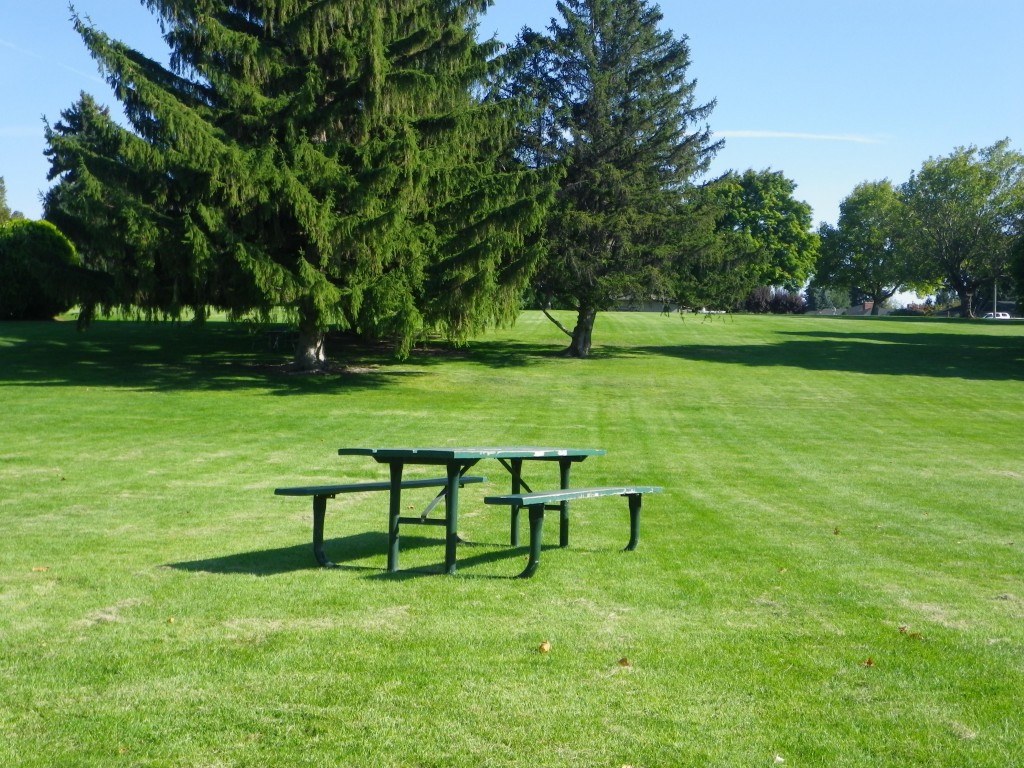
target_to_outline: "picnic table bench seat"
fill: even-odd
[[[530,539],[528,565],[519,576],[526,578],[532,576],[538,567],[541,547],[541,533],[545,510],[560,510],[560,547],[568,546],[568,521],[567,502],[612,496],[627,496],[630,518],[630,539],[624,551],[633,551],[637,545],[639,536],[639,524],[642,496],[646,493],[660,493],[663,488],[655,486],[622,485],[582,488],[574,488],[546,491],[485,496],[485,504],[512,506],[513,511],[524,506],[529,512]]]
[[[327,499],[332,499],[340,494],[379,491],[391,491],[393,484],[389,481],[370,481],[366,482],[339,484],[285,487],[275,489],[275,495],[288,496],[311,496],[313,500],[313,549],[316,560],[322,567],[331,567],[335,566],[326,557],[323,551],[323,532]],[[439,487],[446,490],[448,482],[446,477],[401,480],[400,487],[404,489]],[[431,525],[445,525],[445,521],[428,519],[427,515],[445,495],[443,489],[431,502],[419,517],[411,518],[398,518],[402,522]],[[486,478],[481,476],[460,476],[459,486],[485,482]]]

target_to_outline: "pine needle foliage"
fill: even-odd
[[[686,76],[691,57],[686,39],[659,27],[663,17],[658,7],[646,0],[562,0],[556,4],[561,18],[551,22],[546,35],[524,29],[517,50],[525,62],[511,91],[533,93],[538,113],[525,127],[521,148],[524,158],[542,167],[558,163],[565,171],[547,229],[550,252],[534,286],[542,300],[577,311],[576,325],[566,354],[581,357],[589,355],[594,316],[624,298],[670,297],[677,265],[684,254],[696,208],[686,205],[694,196],[694,179],[706,171],[721,143],[713,141],[706,123],[715,103],[698,104],[695,81]]]
[[[47,214],[73,235],[83,255],[117,275],[115,303],[173,315],[191,307],[199,318],[212,306],[245,317],[288,307],[301,331],[296,363],[308,368],[323,362],[323,333],[332,326],[395,340],[400,354],[427,328],[459,341],[483,327],[512,320],[538,255],[530,236],[540,226],[550,191],[544,177],[514,161],[510,149],[513,102],[483,98],[495,64],[496,43],[475,41],[476,16],[490,3],[449,0],[142,0],[156,15],[171,53],[167,67],[112,39],[77,14],[73,22],[124,108],[131,128],[119,126],[86,94],[47,131],[52,177],[61,179],[47,200]]]

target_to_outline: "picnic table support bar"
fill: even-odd
[[[468,466],[464,468],[460,463],[448,463],[447,468],[447,478],[448,482],[445,502],[446,506],[445,573],[451,575],[456,572],[456,551],[458,540],[457,528],[458,506],[458,488],[461,476]]]
[[[569,543],[569,502],[565,500],[560,503],[560,547],[567,547]],[[572,462],[564,459],[559,462],[560,468],[560,488],[564,490],[569,488],[569,479]]]
[[[530,533],[530,543],[527,567],[520,573],[519,578],[531,578],[538,568],[541,550],[542,528],[545,507],[544,503],[528,506]]]
[[[323,549],[323,543],[324,527],[327,499],[327,495],[315,495],[313,498],[313,549],[315,558],[320,565],[328,568],[336,566],[326,558]]]
[[[525,484],[522,480],[522,459],[511,459],[511,467],[502,460],[512,477],[512,484],[511,482],[512,493],[521,493]],[[511,520],[510,545],[514,547],[519,545],[518,525],[520,508],[520,504],[511,504]],[[529,492],[528,486],[526,491]]]
[[[401,510],[401,485],[403,469],[403,464],[399,462],[390,463],[390,473],[391,485],[389,509],[388,544],[387,571],[394,572],[398,570],[399,537],[399,530]]]
[[[642,494],[629,494],[628,499],[630,522],[630,539],[623,551],[634,551],[637,545],[639,536],[640,517]]]
[[[433,510],[444,498],[446,494],[446,488],[444,488],[430,501],[424,510],[420,515],[420,522],[428,522],[428,517]]]

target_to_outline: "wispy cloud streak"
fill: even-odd
[[[814,141],[839,142],[865,144],[879,144],[880,140],[870,137],[852,134],[822,134],[795,132],[755,130],[728,130],[715,132],[715,137],[745,139],[776,139]]]
[[[90,73],[82,70],[59,62],[54,62],[51,58],[45,57],[33,51],[25,49],[7,40],[0,38],[0,47],[4,47],[9,49],[20,55],[50,64],[54,64],[64,70],[89,79],[98,83],[106,83],[96,72]]]

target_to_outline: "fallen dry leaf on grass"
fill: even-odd
[[[539,652],[544,654],[549,653],[551,649],[551,645],[550,641],[546,640],[541,642],[538,648]]]
[[[49,571],[49,567],[41,566],[35,566],[37,567],[32,567],[32,572],[45,572]]]
[[[621,667],[630,667],[631,665],[627,657],[623,657],[618,660],[618,665]]]
[[[917,640],[923,640],[924,638],[922,634],[918,632],[910,632],[908,625],[899,625],[898,629],[900,634],[904,635],[910,639]]]

